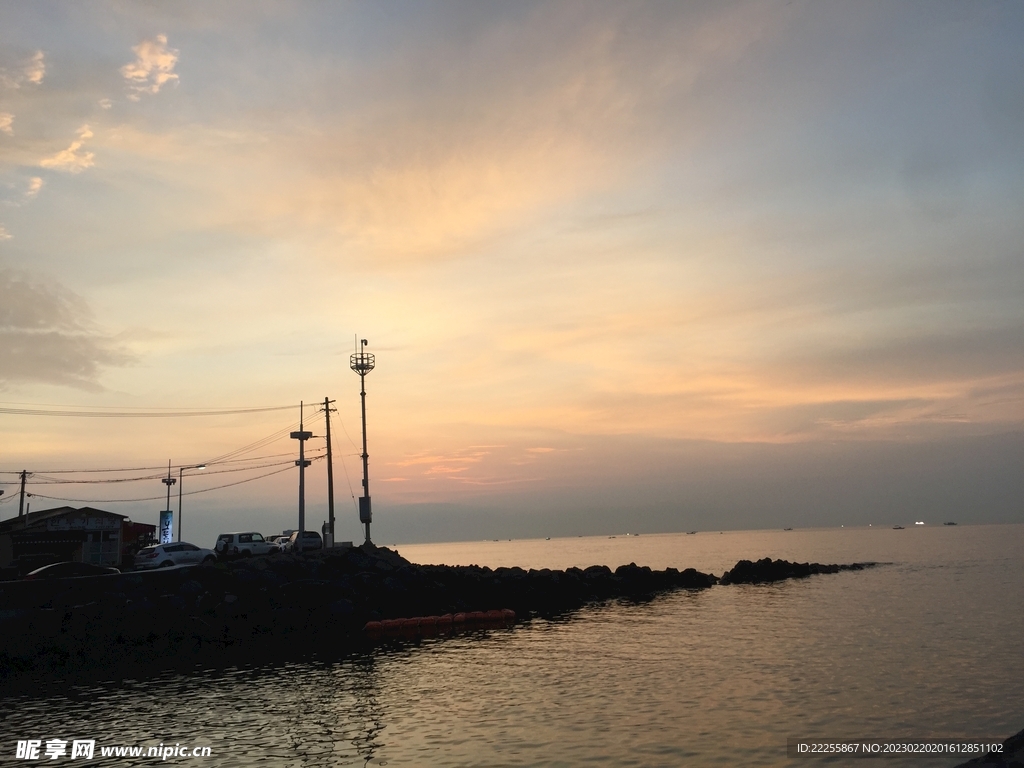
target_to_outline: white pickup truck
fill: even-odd
[[[245,557],[268,554],[279,551],[277,546],[265,540],[259,532],[236,532],[234,533],[225,533],[219,535],[214,549],[219,555],[227,557]]]

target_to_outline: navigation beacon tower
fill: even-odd
[[[359,352],[350,355],[350,368],[360,376],[361,384],[362,428],[363,450],[362,454],[363,470],[363,494],[358,501],[360,522],[365,524],[365,544],[371,544],[370,531],[370,524],[372,519],[371,508],[371,502],[368,487],[368,460],[367,445],[365,377],[374,367],[374,354],[364,352],[368,343],[367,339],[361,339]]]

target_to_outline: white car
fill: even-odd
[[[302,546],[303,551],[310,551],[323,549],[323,540],[320,534],[314,531],[304,531]],[[298,539],[298,531],[294,531],[283,544],[283,551],[288,552],[296,551],[296,543]]]
[[[142,548],[135,556],[134,565],[135,570],[142,570],[181,565],[197,565],[203,563],[213,563],[216,559],[216,553],[212,550],[200,548],[192,544],[184,542],[177,542]]]
[[[265,540],[259,532],[237,532],[235,533],[227,533],[219,535],[215,547],[217,553],[227,557],[266,555],[278,551],[277,546]]]

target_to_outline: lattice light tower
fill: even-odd
[[[365,379],[366,374],[373,370],[375,363],[373,354],[364,352],[369,342],[365,339],[361,339],[360,344],[360,352],[350,355],[350,368],[360,376],[361,382],[362,427],[363,449],[362,455],[363,467],[363,495],[359,500],[359,521],[365,525],[365,540],[367,544],[371,544],[370,531],[370,524],[372,520],[370,497],[368,487],[368,463],[366,417],[366,402]]]

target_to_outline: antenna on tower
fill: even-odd
[[[368,343],[367,339],[362,339],[358,351],[350,356],[350,368],[360,376],[361,382],[361,394],[363,450],[362,454],[363,468],[363,496],[359,498],[359,521],[365,525],[365,544],[372,544],[370,536],[370,524],[372,520],[370,497],[368,487],[368,463],[366,417],[366,402],[365,377],[375,366],[374,354],[364,352]]]

